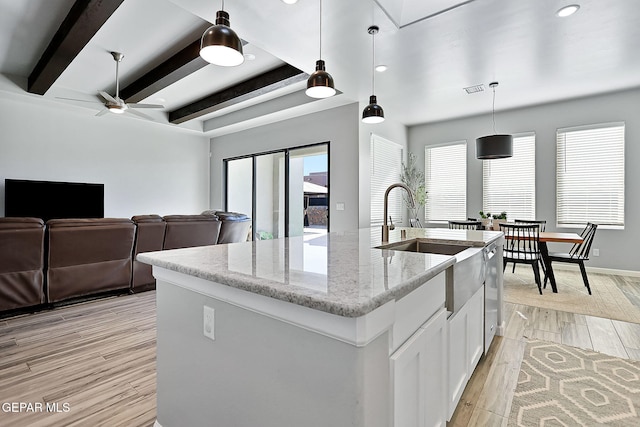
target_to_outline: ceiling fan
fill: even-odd
[[[135,110],[138,109],[161,109],[165,106],[158,104],[124,103],[126,102],[119,97],[119,64],[125,56],[119,52],[110,52],[116,63],[116,88],[115,97],[104,91],[98,91],[99,95],[105,100],[104,105],[106,108],[97,113],[96,116],[101,116],[109,112],[118,114],[129,113],[143,119],[151,120],[155,120],[148,115]],[[62,99],[70,99],[68,98],[59,98]],[[83,100],[75,100],[79,102]]]

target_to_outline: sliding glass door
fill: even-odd
[[[328,204],[329,196],[329,151],[329,143],[317,144],[265,153],[258,153],[243,157],[224,160],[226,173],[225,210],[246,213],[252,217],[253,239],[270,239],[290,236],[315,235],[328,232],[329,226]]]

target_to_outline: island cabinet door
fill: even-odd
[[[446,420],[446,367],[445,363],[446,349],[446,311],[442,309],[416,331],[391,357],[391,383],[393,387],[393,427],[426,427],[445,426]]]
[[[458,404],[466,385],[481,357],[484,349],[484,287],[481,287],[467,302],[460,310],[448,319],[447,333],[448,353],[447,365],[448,385],[447,420],[450,420]]]

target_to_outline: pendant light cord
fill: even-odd
[[[322,0],[319,0],[319,24],[320,22],[319,29],[319,39],[320,37],[319,44],[320,51],[319,54],[319,59],[322,59]]]
[[[372,33],[372,44],[373,48],[372,61],[372,95],[376,94],[375,93],[375,33],[376,32]]]
[[[224,0],[222,0],[221,10],[225,11],[224,10]]]
[[[493,97],[492,112],[493,128],[494,134],[497,134],[496,130],[495,119],[495,86],[493,86]]]

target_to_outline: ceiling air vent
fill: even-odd
[[[471,94],[484,91],[484,85],[482,84],[478,85],[476,85],[468,87],[465,87],[464,90],[468,93],[466,94]]]

